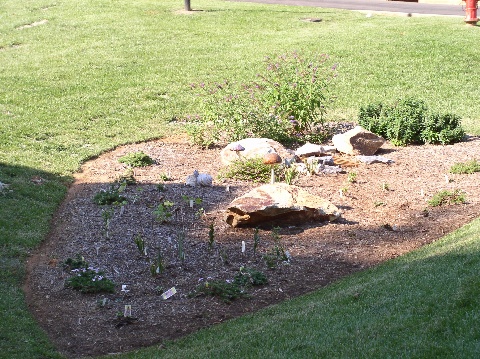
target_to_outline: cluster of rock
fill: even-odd
[[[361,162],[367,164],[379,162],[390,164],[394,161],[375,154],[385,142],[383,138],[358,126],[346,132],[335,135],[332,139],[333,146],[326,146],[308,143],[294,151],[287,149],[278,142],[265,138],[247,138],[228,145],[221,151],[221,160],[223,165],[227,166],[236,161],[260,157],[265,159],[273,153],[285,167],[294,167],[299,173],[308,174],[335,174],[343,171],[342,167],[356,165]],[[327,200],[310,194],[301,188],[283,183],[273,183],[272,173],[272,183],[258,187],[231,202],[226,212],[226,222],[234,227],[241,226],[256,226],[263,223],[276,224],[299,224],[310,220],[325,221],[333,221],[340,217],[340,210]],[[198,173],[189,180],[193,183],[198,184]],[[341,157],[337,153],[349,155]]]

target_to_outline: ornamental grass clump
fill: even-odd
[[[380,103],[369,104],[360,108],[358,119],[359,125],[370,131],[379,135],[390,141],[397,146],[403,146],[411,144],[423,144],[427,143],[444,145],[462,141],[465,135],[465,133],[461,126],[460,117],[451,113],[440,114],[429,111],[427,106],[424,101],[409,97],[410,98],[401,99],[391,104],[387,105]]]
[[[248,137],[267,137],[284,144],[312,142],[323,142],[329,135],[329,131],[323,127],[325,114],[333,98],[329,93],[328,85],[336,76],[336,67],[326,54],[301,54],[293,52],[274,57],[267,57],[265,61],[265,70],[253,81],[241,84],[226,80],[221,82],[192,84],[191,88],[195,91],[200,99],[201,114],[193,116],[187,126],[187,132],[194,143],[207,147],[219,142],[232,142]]]

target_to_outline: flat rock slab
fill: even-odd
[[[329,201],[317,196],[311,194],[297,186],[288,185],[284,183],[277,183],[275,184],[267,184],[256,188],[231,202],[226,213],[226,222],[233,227],[242,226],[255,226],[261,224],[286,225],[299,224],[309,221],[333,221],[340,217],[340,212],[338,208]]]

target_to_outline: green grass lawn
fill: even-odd
[[[27,310],[22,291],[25,261],[46,235],[51,217],[64,195],[72,175],[83,161],[121,144],[161,137],[182,130],[179,120],[197,111],[195,98],[189,88],[189,83],[220,80],[251,81],[262,68],[264,57],[294,50],[327,53],[338,65],[339,75],[331,88],[337,99],[328,119],[354,121],[360,105],[375,101],[389,102],[393,99],[409,95],[424,99],[432,110],[454,112],[462,117],[466,132],[480,134],[480,109],[477,60],[480,29],[464,25],[461,18],[437,17],[366,16],[362,13],[316,8],[275,6],[207,0],[192,0],[193,14],[182,14],[182,1],[118,0],[93,1],[3,0],[0,5],[0,182],[11,185],[0,196],[0,358],[60,358]],[[157,357],[162,354],[180,357],[223,356],[238,353],[238,357],[306,357],[315,351],[326,356],[363,356],[448,357],[455,351],[465,353],[465,357],[476,357],[478,341],[475,282],[479,225],[477,221],[440,245],[429,246],[421,251],[302,298],[206,331],[172,345],[165,352],[145,351],[135,357]],[[34,175],[47,179],[40,187],[30,181]],[[322,18],[316,23],[301,20],[310,17]],[[359,300],[352,300],[352,293],[360,292]],[[255,334],[259,327],[266,340]],[[455,302],[450,293],[462,296]],[[231,341],[235,332],[240,340]],[[395,280],[408,275],[410,280]]]

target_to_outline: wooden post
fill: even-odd
[[[191,9],[190,0],[184,0],[185,7],[185,11],[191,11]]]

